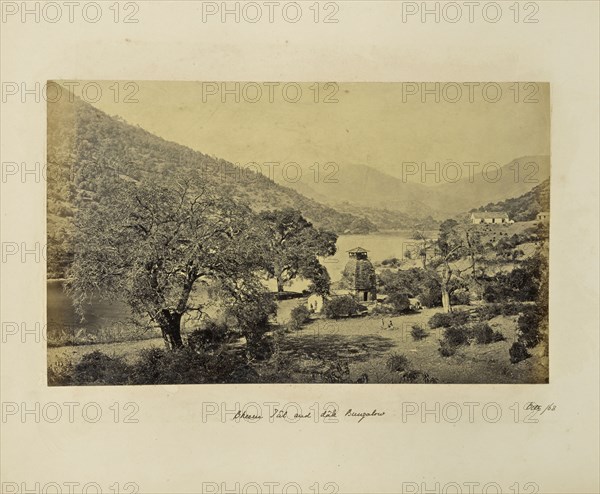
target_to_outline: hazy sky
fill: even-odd
[[[128,121],[164,138],[235,163],[298,162],[305,170],[314,163],[337,162],[342,170],[344,164],[364,164],[399,177],[402,162],[496,162],[504,164],[520,156],[550,154],[550,117],[549,86],[543,83],[459,84],[346,83],[331,85],[308,83],[283,87],[285,83],[269,86],[264,83],[211,83],[189,82],[136,82],[138,89],[133,97],[138,103],[123,102],[136,88],[123,82],[101,82],[102,99],[92,104],[111,115],[118,115]],[[94,87],[89,87],[87,101],[96,99]],[[79,96],[84,83],[80,82],[73,92]]]

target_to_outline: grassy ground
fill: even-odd
[[[386,359],[393,353],[399,353],[408,357],[410,369],[425,372],[442,383],[545,383],[548,373],[548,359],[542,355],[543,349],[531,350],[532,357],[517,364],[510,364],[509,348],[516,339],[516,316],[499,316],[489,321],[490,326],[504,335],[507,340],[484,345],[462,346],[453,357],[443,357],[438,353],[439,340],[442,336],[442,329],[429,330],[426,322],[440,309],[425,309],[420,313],[391,317],[368,317],[337,320],[316,319],[299,331],[289,334],[282,342],[282,349],[290,358],[303,360],[305,365],[307,360],[343,358],[348,360],[351,380],[358,380],[363,373],[369,375],[369,382],[386,383],[399,382],[399,375],[386,369]],[[428,331],[428,337],[416,342],[410,333],[413,324],[420,324]],[[388,329],[391,320],[394,329]],[[285,310],[279,314],[284,318]]]
[[[299,331],[287,333],[280,343],[280,350],[294,369],[299,369],[305,376],[297,380],[305,382],[312,370],[325,362],[347,362],[351,381],[359,381],[367,374],[369,383],[389,383],[400,382],[401,374],[387,370],[386,361],[392,353],[403,354],[408,360],[408,368],[425,373],[442,383],[545,383],[548,375],[548,358],[543,355],[543,349],[537,347],[531,351],[532,357],[517,364],[511,364],[509,357],[509,348],[516,339],[516,316],[499,316],[489,321],[490,326],[504,335],[507,340],[484,345],[473,344],[459,348],[456,354],[450,357],[443,357],[438,353],[439,340],[442,336],[442,329],[430,330],[426,322],[440,309],[425,309],[421,312],[393,317],[371,316],[337,320],[314,319]],[[66,359],[76,363],[83,355],[98,350],[111,356],[121,356],[131,364],[143,348],[164,347],[161,337],[139,341],[56,347],[48,348],[48,365]],[[287,322],[291,309],[302,301],[296,300],[280,301],[277,322],[282,325]],[[428,336],[418,342],[412,338],[411,329],[414,324],[419,324],[426,329]]]
[[[127,362],[132,363],[136,358],[140,350],[153,347],[164,348],[164,340],[161,338],[150,339],[125,342],[95,344],[72,346],[47,347],[48,357],[48,365],[51,365],[61,360],[68,360],[72,362],[77,362],[84,355],[98,350],[112,357],[124,357]]]

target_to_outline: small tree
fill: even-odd
[[[421,258],[422,264],[422,268],[427,270],[428,252],[431,248],[433,242],[429,237],[425,231],[419,228],[415,228],[415,229],[412,233],[411,237],[418,242],[417,254]]]
[[[430,260],[431,273],[437,280],[441,286],[442,305],[444,312],[452,312],[450,296],[452,291],[460,287],[461,276],[469,272],[475,281],[480,277],[483,266],[483,250],[478,233],[465,223],[459,223],[454,220],[447,220],[441,224],[435,252],[435,257]]]

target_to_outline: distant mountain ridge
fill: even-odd
[[[461,175],[457,175],[457,166],[440,164],[438,171],[441,183],[436,185],[411,182],[386,174],[366,165],[344,165],[336,175],[334,182],[316,181],[307,180],[291,185],[301,191],[305,195],[335,208],[346,210],[349,203],[356,212],[362,207],[373,210],[396,211],[413,220],[421,220],[431,217],[437,220],[442,220],[450,216],[485,204],[520,196],[550,177],[550,160],[548,156],[524,156],[502,166],[484,163],[471,169],[466,165],[457,165]],[[417,165],[417,174],[421,172],[421,165]],[[453,181],[443,181],[444,176]],[[446,165],[454,168],[444,169]],[[435,169],[433,165],[428,170]]]

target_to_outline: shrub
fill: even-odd
[[[331,362],[326,370],[321,373],[321,376],[324,382],[331,383],[345,383],[349,382],[349,378],[350,374],[348,362],[344,360],[340,360]]]
[[[450,345],[455,347],[468,344],[468,333],[466,329],[462,326],[452,326],[445,329],[444,334],[444,340]]]
[[[192,331],[187,338],[189,348],[197,352],[213,352],[220,348],[225,343],[232,340],[234,335],[225,323],[220,323],[212,321],[209,321],[205,323],[203,328]]]
[[[468,291],[464,290],[456,290],[451,294],[450,298],[453,305],[470,305],[470,295]]]
[[[441,295],[439,289],[432,288],[419,292],[419,298],[423,306],[428,307],[437,307],[441,306]]]
[[[410,303],[408,294],[399,292],[391,292],[388,296],[386,303],[391,305],[394,313],[398,314],[409,310],[410,306]]]
[[[132,380],[134,384],[187,384],[220,383],[254,382],[256,373],[252,370],[242,352],[223,352],[217,355],[200,354],[190,348],[184,348],[172,351],[156,348],[142,350],[139,360],[133,365]]]
[[[83,356],[77,364],[73,366],[72,373],[72,383],[76,385],[102,385],[127,384],[131,371],[130,367],[121,359],[109,356],[97,350]]]
[[[531,356],[528,352],[526,347],[523,343],[515,342],[509,350],[510,359],[511,363],[515,364],[530,357]]]
[[[452,345],[445,340],[439,340],[439,345],[438,352],[444,357],[449,357],[455,354],[456,352],[457,347]]]
[[[492,328],[487,323],[483,322],[479,322],[474,325],[472,329],[472,333],[475,339],[478,344],[491,344],[494,340],[494,332]]]
[[[485,322],[478,322],[473,325],[469,330],[470,336],[472,336],[478,344],[489,344],[495,342],[502,341],[506,340],[503,334],[497,331],[495,331]]]
[[[505,316],[516,315],[522,312],[527,305],[517,302],[510,302],[508,303],[502,304],[500,308],[501,314]]]
[[[324,304],[324,313],[327,318],[337,319],[339,318],[352,316],[357,314],[364,308],[351,296],[347,295],[345,296],[333,297]]]
[[[518,340],[528,348],[534,348],[541,340],[540,327],[543,318],[542,315],[535,306],[529,306],[519,317],[517,322],[518,326]]]
[[[371,315],[375,316],[380,315],[390,315],[394,314],[394,310],[392,306],[385,304],[378,303],[371,311]]]
[[[268,336],[263,336],[247,339],[246,351],[249,359],[254,360],[266,360],[270,358],[273,354],[275,350],[273,338]]]
[[[309,321],[310,317],[310,311],[305,304],[300,304],[292,309],[290,316],[291,316],[289,324],[290,329],[295,330],[299,330],[305,323]]]
[[[421,340],[427,337],[429,335],[421,325],[416,324],[414,325],[413,325],[411,330],[411,334],[414,340],[417,341]]]
[[[62,359],[54,362],[48,366],[47,375],[47,381],[49,386],[65,386],[73,384],[72,381],[73,365],[68,359]]]
[[[383,293],[389,293],[397,292],[409,294],[410,297],[418,297],[423,305],[427,307],[441,306],[441,290],[439,284],[424,270],[420,268],[411,268],[399,271],[393,271],[389,269],[384,269],[378,276],[378,281],[381,287]]]
[[[506,339],[506,337],[500,332],[496,330],[493,334],[493,342],[505,341]]]
[[[506,303],[494,303],[481,306],[477,310],[478,317],[484,320],[489,320],[499,315],[509,316],[518,314],[526,310],[527,305],[517,302],[508,302]]]
[[[456,311],[448,313],[437,313],[432,316],[428,322],[429,326],[433,329],[440,327],[450,327],[456,325],[463,325],[467,323],[469,319],[469,313],[465,311]]]
[[[409,361],[405,355],[396,353],[392,353],[386,360],[386,366],[389,371],[394,372],[400,372],[404,371],[408,369]]]
[[[428,373],[416,370],[407,370],[401,378],[401,382],[412,383],[416,383],[431,384],[438,383],[437,379],[429,375]]]

